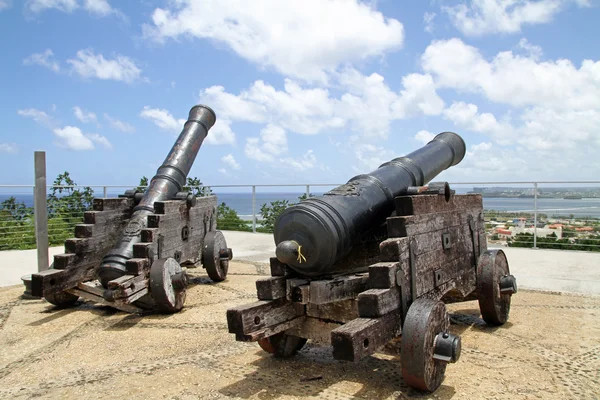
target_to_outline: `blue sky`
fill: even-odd
[[[465,138],[469,152],[462,163],[439,176],[450,181],[549,180],[596,180],[600,169],[600,46],[600,9],[596,0],[357,1],[353,0],[254,1],[46,0],[0,0],[0,89],[0,184],[32,184],[34,150],[46,150],[49,181],[67,169],[78,184],[136,185],[142,175],[152,176],[175,141],[190,108],[200,102],[215,109],[218,121],[200,151],[190,174],[209,184],[343,183],[354,175],[371,171],[383,162],[415,150],[440,131],[455,131]]]

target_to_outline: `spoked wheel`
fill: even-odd
[[[286,334],[282,332],[275,335],[262,339],[258,340],[258,344],[263,350],[272,354],[278,358],[288,358],[294,356],[306,343],[308,339]]]
[[[450,321],[444,302],[427,299],[417,299],[409,308],[402,331],[401,353],[402,371],[403,378],[408,385],[414,388],[431,392],[436,390],[441,384],[444,378],[447,363],[457,361],[460,355],[461,345],[460,337],[448,332]]]
[[[180,265],[175,259],[171,258],[155,260],[150,269],[150,293],[159,311],[166,313],[174,313],[180,311],[183,307],[186,297],[187,277]]]
[[[72,306],[76,303],[79,298],[80,297],[67,292],[61,291],[52,294],[48,294],[43,297],[50,303],[60,308],[67,308]]]
[[[509,268],[505,253],[501,250],[489,250],[481,254],[478,262],[477,271],[477,288],[479,305],[482,317],[487,324],[492,325],[503,325],[508,319],[510,308],[511,296],[517,292],[517,286],[515,277],[510,274]]]
[[[227,244],[224,236],[221,231],[209,231],[204,238],[204,245],[202,257],[203,261],[203,265],[206,270],[209,277],[215,282],[220,282],[226,279],[229,263],[232,258],[232,254],[231,249],[227,248]]]

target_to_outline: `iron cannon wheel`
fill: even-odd
[[[435,391],[441,384],[443,380],[447,363],[434,358],[434,343],[437,335],[448,331],[450,323],[444,302],[421,298],[414,301],[408,310],[402,330],[401,352],[402,374],[405,381],[411,387],[430,392]]]
[[[259,346],[265,351],[272,354],[278,358],[288,358],[293,356],[307,343],[307,339],[291,335],[282,332],[272,336],[258,340]]]
[[[228,273],[229,254],[225,238],[221,231],[209,231],[204,238],[204,244],[202,257],[203,261],[203,265],[206,270],[209,277],[215,282],[220,282],[226,279],[227,271]]]
[[[61,291],[52,294],[48,294],[43,297],[50,303],[60,308],[65,308],[73,306],[80,297],[67,292]]]
[[[477,285],[478,299],[481,315],[485,322],[490,325],[503,325],[508,319],[510,308],[511,298],[511,294],[501,294],[500,282],[503,277],[510,274],[509,268],[506,256],[502,250],[488,250],[480,256],[477,267]]]
[[[186,282],[185,273],[178,262],[173,258],[170,257],[156,260],[151,264],[149,281],[150,285],[150,293],[159,311],[167,313],[174,313],[180,311],[183,307],[186,297]]]

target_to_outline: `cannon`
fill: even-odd
[[[180,311],[184,305],[188,283],[187,269],[201,263],[211,280],[218,282],[226,279],[229,262],[233,256],[222,233],[216,229],[217,199],[215,195],[199,197],[190,192],[183,191],[187,176],[206,136],[216,121],[214,110],[204,105],[195,105],[190,111],[181,133],[146,190],[132,189],[115,198],[93,198],[93,210],[84,213],[84,223],[75,225],[75,237],[65,241],[65,253],[55,255],[51,269],[31,275],[31,295],[42,298],[59,307],[71,306],[81,297],[128,312],[158,311],[168,313]]]
[[[443,380],[447,364],[457,362],[461,352],[460,336],[450,332],[450,319],[445,305],[453,302],[478,300],[483,321],[492,325],[503,325],[508,319],[511,296],[517,292],[516,278],[510,274],[507,258],[503,250],[487,250],[481,194],[456,194],[447,182],[430,182],[441,172],[461,162],[466,152],[466,146],[460,135],[444,131],[423,147],[405,156],[393,159],[369,174],[359,175],[323,195],[309,198],[284,210],[274,225],[275,256],[270,259],[271,277],[257,280],[256,285],[258,301],[227,309],[228,330],[240,341],[257,341],[262,349],[276,357],[287,358],[297,353],[308,340],[331,346],[333,358],[339,360],[355,362],[400,341],[399,351],[405,383],[414,388],[431,392],[436,390]]]

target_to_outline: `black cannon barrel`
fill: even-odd
[[[141,238],[141,230],[147,227],[147,215],[154,213],[154,202],[172,200],[175,194],[181,191],[186,182],[187,175],[191,168],[199,150],[210,129],[216,121],[216,116],[213,110],[204,105],[196,105],[190,110],[188,119],[185,123],[182,131],[162,165],[157,170],[141,200],[134,208],[132,216],[121,237],[111,251],[106,254],[97,272],[97,277],[105,288],[109,281],[120,277],[126,274],[125,264],[128,259],[132,258],[134,244],[139,243]]]
[[[423,147],[405,156],[391,160],[369,174],[359,175],[351,179],[346,183],[320,196],[312,197],[286,209],[277,220],[274,229],[274,238],[277,246],[276,255],[279,260],[305,276],[317,276],[327,274],[333,265],[349,252],[356,241],[372,228],[381,225],[394,209],[394,198],[405,193],[408,187],[424,185],[444,170],[459,163],[465,155],[466,147],[462,138],[454,132],[442,132]]]

